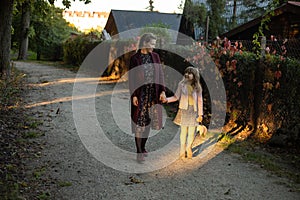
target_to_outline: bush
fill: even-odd
[[[68,64],[74,65],[79,67],[85,58],[90,52],[93,49],[99,44],[101,43],[101,40],[92,38],[90,35],[79,35],[74,38],[69,38],[63,45],[63,60]]]

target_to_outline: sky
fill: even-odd
[[[149,5],[149,0],[91,0],[92,2],[91,3],[86,5],[78,0],[74,2],[72,0],[72,6],[67,10],[88,11],[105,11],[109,12],[111,9],[122,10],[148,10],[146,9]],[[182,0],[153,0],[154,10],[157,11],[164,13],[182,13],[182,10],[178,9],[179,6]],[[62,0],[56,0],[55,5],[58,7],[62,7]]]

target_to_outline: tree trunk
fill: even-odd
[[[12,18],[13,10],[14,0],[1,0],[0,3],[0,54],[0,76],[2,76],[5,72],[9,75],[10,67],[10,59],[11,39],[11,34]]]
[[[26,0],[22,5],[22,22],[21,24],[22,28],[20,36],[19,51],[18,60],[26,60],[27,58],[28,44],[28,40],[30,21],[30,14],[31,10],[30,0]]]
[[[37,60],[41,60],[41,50],[39,46],[39,43],[37,43],[37,47],[36,54],[37,57],[36,58]]]

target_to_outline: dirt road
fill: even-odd
[[[129,134],[124,134],[114,118],[111,107],[112,98],[115,84],[98,84],[96,90],[95,105],[94,109],[96,113],[97,122],[112,144],[129,153],[124,158],[123,164],[128,166],[124,167],[115,153],[110,156],[110,151],[105,151],[98,155],[93,154],[92,149],[84,140],[85,134],[89,136],[89,127],[83,135],[84,130],[78,130],[79,125],[74,124],[74,115],[72,107],[72,99],[75,73],[65,69],[37,64],[17,62],[15,66],[26,74],[30,89],[25,98],[27,110],[44,123],[39,127],[46,135],[38,139],[46,142],[40,158],[34,163],[27,163],[37,166],[43,167],[45,175],[50,177],[55,181],[45,187],[51,199],[81,200],[108,199],[226,199],[252,199],[289,200],[300,199],[300,194],[290,189],[291,182],[284,178],[276,177],[259,166],[242,161],[237,154],[230,153],[217,146],[213,137],[202,141],[196,139],[194,146],[202,147],[192,160],[175,160],[160,169],[150,171],[155,168],[146,168],[150,166],[156,167],[154,157],[149,157],[154,161],[137,166],[134,159],[134,138]],[[170,118],[165,118],[169,128],[149,139],[148,145],[149,151],[154,151],[167,145],[178,129],[172,122]],[[135,167],[148,169],[147,173],[133,173]],[[128,102],[128,94],[120,92],[115,98],[122,98]],[[91,116],[82,117],[82,122],[90,123]],[[110,157],[111,160],[100,160],[105,156]],[[171,147],[169,154],[174,154]],[[123,113],[116,111],[119,115]]]

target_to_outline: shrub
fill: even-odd
[[[64,43],[63,47],[63,51],[64,57],[63,59],[65,63],[77,66],[80,66],[83,61],[85,58],[90,52],[93,49],[99,44],[101,43],[101,40],[97,39],[98,38],[94,39],[92,36],[88,35],[79,35],[74,38],[70,38]]]

